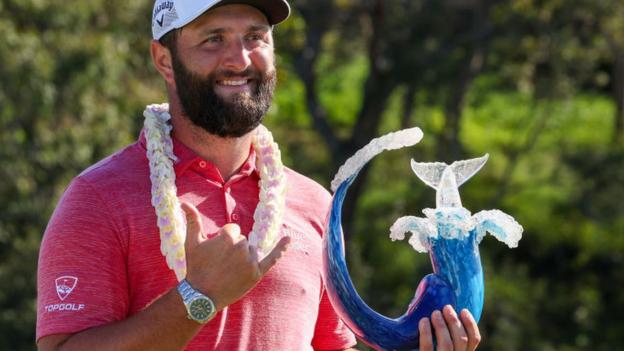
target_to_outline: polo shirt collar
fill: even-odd
[[[209,179],[224,183],[223,179],[217,167],[212,162],[205,160],[199,156],[192,150],[174,136],[172,136],[173,148],[174,155],[178,158],[174,165],[174,169],[176,177],[180,177],[189,170],[194,171]],[[252,145],[250,149],[248,157],[238,172],[230,180],[230,181],[244,177],[249,176],[253,173],[259,175],[255,166],[256,162],[256,155]],[[142,148],[146,150],[146,141],[145,130],[142,130],[139,137],[139,143]]]

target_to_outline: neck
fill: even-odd
[[[201,128],[196,126],[187,118],[180,113],[182,111],[170,111],[172,117],[173,135],[180,141],[192,150],[199,156],[215,165],[219,171],[224,181],[229,180],[233,175],[237,173],[247,159],[249,155],[253,131],[241,137],[235,138],[225,138],[214,135],[207,132]]]

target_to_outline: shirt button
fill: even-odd
[[[238,221],[239,217],[238,214],[234,213],[235,214],[232,214],[231,218],[233,219],[231,220]]]
[[[205,161],[201,161],[200,160],[199,165],[201,168],[205,168],[207,165]]]

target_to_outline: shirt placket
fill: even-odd
[[[241,220],[239,210],[237,210],[238,203],[236,199],[232,194],[233,188],[241,181],[248,176],[248,172],[233,175],[226,183],[222,178],[215,167],[204,160],[198,159],[195,162],[195,170],[210,184],[220,189],[223,212],[223,217],[226,224],[231,223],[241,225]]]
[[[235,198],[231,195],[232,189],[232,184],[228,183],[225,183],[222,188],[224,203],[225,212],[226,219],[228,223],[234,223],[238,224],[239,219],[239,215],[235,212],[236,208],[236,202]]]

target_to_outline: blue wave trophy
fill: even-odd
[[[511,247],[516,247],[524,229],[512,217],[498,210],[481,211],[473,215],[462,206],[458,188],[481,169],[489,156],[455,162],[450,165],[443,163],[419,163],[412,160],[411,165],[416,176],[429,186],[436,190],[436,208],[423,210],[425,217],[408,216],[397,219],[390,229],[391,240],[403,240],[407,231],[412,233],[409,242],[416,251],[429,253],[434,271],[422,279],[405,313],[397,319],[388,318],[371,309],[360,297],[354,287],[346,266],[344,238],[341,226],[341,209],[347,190],[365,164],[384,150],[398,149],[418,143],[422,138],[422,133],[418,127],[388,134],[373,140],[360,150],[341,167],[332,183],[334,193],[323,240],[323,274],[329,299],[340,317],[358,338],[377,350],[419,350],[418,321],[424,317],[430,317],[432,312],[450,304],[458,311],[467,308],[478,322],[480,318],[484,300],[484,284],[478,246],[487,231]]]

